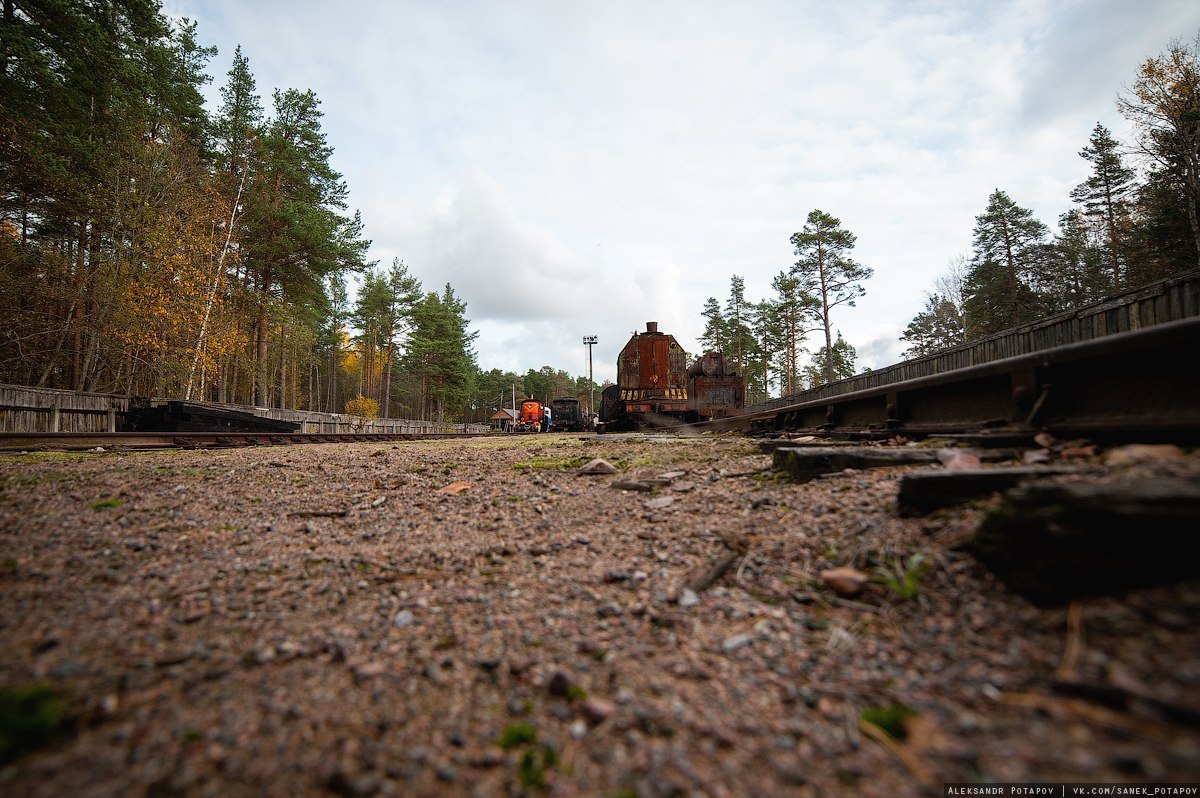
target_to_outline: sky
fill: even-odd
[[[430,292],[449,284],[468,307],[480,368],[524,373],[547,365],[577,376],[588,373],[583,336],[594,335],[593,372],[596,382],[615,379],[616,354],[650,320],[698,355],[705,298],[727,299],[732,275],[742,275],[750,302],[770,297],[772,278],[797,260],[789,240],[815,208],[830,214],[858,238],[851,257],[875,271],[856,307],[836,307],[831,322],[858,352],[858,367],[879,368],[901,360],[903,330],[955,259],[970,256],[974,221],[998,188],[1053,229],[1089,166],[1079,155],[1098,122],[1127,144],[1133,136],[1115,104],[1145,60],[1200,32],[1200,4],[1192,0],[1005,0],[816,2],[809,0],[340,0],[162,0],[165,13],[197,21],[199,42],[219,49],[209,65],[208,108],[215,114],[236,46],[241,45],[268,114],[274,89],[313,89],[321,102],[332,163],[348,184],[350,209],[362,211],[371,259],[386,267],[399,258]]]

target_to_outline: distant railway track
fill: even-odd
[[[1200,317],[1193,317],[952,370],[798,402],[693,426],[701,430],[732,430],[755,434],[806,433],[829,437],[876,438],[898,435],[913,437],[959,435],[999,441],[1024,438],[1043,430],[1061,438],[1168,439],[1176,442],[1200,440],[1200,369],[1196,366],[1200,342]]]
[[[0,451],[32,451],[55,450],[71,451],[108,450],[145,450],[179,448],[228,448],[325,443],[382,443],[402,441],[480,437],[477,433],[342,433],[152,432],[120,432],[116,433],[86,432],[34,433],[4,432],[0,435]]]
[[[863,439],[891,437],[962,436],[981,442],[1004,443],[1046,431],[1060,438],[1167,440],[1178,442],[1200,441],[1200,368],[1196,368],[1196,354],[1200,349],[1200,316],[961,368],[794,403],[686,427],[697,431],[733,431],[755,435],[810,434],[831,438]],[[66,433],[0,433],[0,451],[196,448],[218,448],[315,443],[385,442],[478,437],[477,433],[212,433],[190,432],[136,433]],[[663,430],[684,429],[676,424]]]

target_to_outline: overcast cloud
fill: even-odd
[[[731,274],[743,275],[751,301],[768,297],[772,277],[795,261],[789,239],[815,207],[830,213],[859,238],[855,258],[876,271],[857,307],[836,309],[833,323],[859,351],[859,366],[879,367],[899,359],[901,332],[954,257],[969,253],[974,220],[997,187],[1053,228],[1088,166],[1078,155],[1098,121],[1126,141],[1129,132],[1114,103],[1143,60],[1200,31],[1200,5],[1191,0],[1023,0],[1019,2],[847,2],[681,0],[360,2],[165,0],[166,12],[198,21],[200,41],[220,48],[211,65],[210,110],[215,111],[236,44],[242,46],[268,111],[274,88],[314,89],[323,104],[325,131],[381,265],[401,257],[429,291],[450,283],[469,307],[482,369],[526,370],[548,365],[575,375],[587,373],[582,335],[597,334],[595,379],[614,379],[616,351],[650,319],[695,353],[705,297],[727,298]]]

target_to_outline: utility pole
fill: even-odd
[[[587,346],[588,352],[588,369],[589,391],[588,422],[590,423],[593,414],[594,402],[594,383],[592,373],[592,348],[597,342],[597,336],[593,335],[583,336],[583,344]]]

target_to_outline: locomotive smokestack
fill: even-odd
[[[657,322],[652,321],[646,323],[646,331],[649,333],[654,333],[658,332],[658,326]]]

